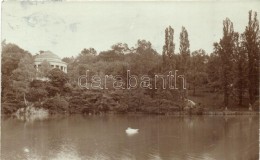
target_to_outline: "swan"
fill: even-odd
[[[126,133],[130,135],[138,133],[138,130],[140,129],[133,129],[129,127],[126,129]]]
[[[29,153],[30,152],[28,148],[24,148],[24,151],[25,153]]]

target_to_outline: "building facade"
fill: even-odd
[[[58,68],[62,71],[66,73],[67,73],[67,63],[62,61],[60,57],[49,51],[44,51],[40,52],[40,54],[36,55],[34,61],[35,67],[37,71],[39,67],[41,67],[42,62],[46,60],[49,64],[50,64],[51,68]]]

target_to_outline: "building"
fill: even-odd
[[[38,71],[38,69],[41,65],[41,64],[45,59],[50,64],[52,68],[58,68],[64,72],[67,73],[67,63],[62,61],[60,57],[49,51],[41,51],[40,54],[36,55],[34,61],[35,67]]]

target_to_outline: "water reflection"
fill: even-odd
[[[91,116],[85,116],[75,115],[66,117],[57,117],[42,121],[36,121],[27,125],[23,122],[12,118],[6,118],[2,119],[2,155],[1,159],[11,160],[22,159],[53,159],[57,160],[62,159],[66,159],[115,160],[140,160],[160,160],[164,159],[185,160],[198,160],[202,159],[213,160],[233,160],[258,159],[259,155],[258,138],[258,117],[238,116],[229,117],[217,116],[186,117],[168,116],[146,116],[142,115],[134,116],[119,115]],[[139,129],[139,133],[133,136],[128,136],[124,130],[129,126]],[[30,152],[25,152],[23,148],[27,148]]]
[[[47,119],[49,115],[48,110],[46,110],[42,108],[36,108],[32,106],[28,106],[25,108],[21,108],[17,110],[13,116],[15,116],[17,119],[28,122],[29,123],[31,123],[37,120],[43,120]]]

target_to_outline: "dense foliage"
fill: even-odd
[[[191,99],[200,105],[209,108],[214,108],[243,106],[247,107],[251,105],[257,106],[259,102],[259,59],[260,49],[259,24],[256,13],[249,11],[249,21],[244,33],[240,34],[234,31],[232,22],[228,18],[223,21],[223,37],[213,45],[214,49],[214,53],[207,53],[202,49],[190,51],[190,43],[187,30],[183,26],[180,35],[180,40],[179,53],[175,52],[174,33],[174,29],[170,26],[165,29],[165,43],[163,47],[163,52],[161,55],[153,48],[152,43],[146,40],[138,40],[135,47],[129,48],[127,44],[123,43],[119,43],[112,45],[110,50],[104,51],[99,53],[93,48],[85,48],[75,57],[66,57],[62,59],[68,64],[68,73],[66,74],[58,69],[51,69],[50,64],[46,61],[44,61],[38,71],[34,70],[33,56],[27,51],[14,44],[2,42],[2,113],[13,113],[18,109],[25,106],[25,101],[33,103],[35,107],[41,107],[47,109],[52,113],[73,113],[100,114],[111,111],[122,113],[131,112],[162,113],[166,113],[183,110],[185,106],[185,99]],[[97,80],[89,78],[92,76],[120,75],[119,79],[124,83],[127,81],[127,70],[131,70],[131,74],[140,77],[144,75],[151,77],[151,82],[155,81],[155,74],[163,74],[167,75],[170,71],[178,70],[180,74],[184,75],[187,82],[186,89],[180,88],[176,89],[164,89],[161,80],[158,84],[158,88],[149,88],[149,85],[145,90],[140,88],[119,90],[113,88],[113,82],[109,81],[105,84],[101,83],[102,89],[93,89],[81,88],[78,84],[78,77],[88,74],[88,78],[84,81],[89,83]],[[178,80],[176,84],[182,84]],[[165,85],[169,85],[168,81]]]

